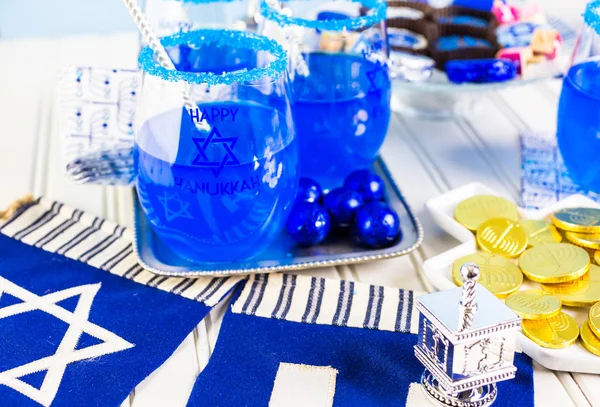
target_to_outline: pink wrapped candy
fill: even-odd
[[[534,31],[531,43],[531,48],[536,55],[543,55],[550,60],[555,59],[562,44],[562,39],[560,35],[556,30],[543,28],[538,28]]]
[[[503,59],[507,59],[515,63],[517,67],[517,73],[520,75],[525,76],[527,65],[529,61],[533,56],[533,50],[529,47],[517,47],[513,48],[505,48],[498,51],[495,58]]]
[[[545,17],[540,8],[537,4],[526,4],[522,6],[508,5],[501,1],[495,1],[492,11],[500,24],[506,24],[523,21],[529,21],[544,24],[546,20]]]
[[[500,24],[506,24],[515,22],[519,21],[518,16],[518,12],[516,7],[508,5],[498,1],[493,4],[492,12],[496,17],[496,18]]]

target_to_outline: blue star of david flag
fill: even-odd
[[[118,406],[142,380],[164,363],[208,312],[241,278],[226,278],[190,279],[161,277],[151,274],[138,265],[132,252],[130,232],[122,227],[50,200],[42,199],[22,207],[11,219],[0,226],[0,406]]]
[[[214,352],[207,366],[198,377],[188,403],[189,407],[212,406],[226,407],[249,406],[291,407],[308,406],[314,407],[423,406],[418,386],[424,368],[415,357],[413,348],[417,341],[418,315],[413,303],[418,293],[407,290],[297,275],[274,274],[252,276],[237,296],[224,318]],[[517,353],[515,363],[518,369],[516,379],[498,383],[499,394],[494,406],[534,406],[532,361],[527,355]]]

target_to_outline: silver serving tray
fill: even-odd
[[[419,221],[404,198],[382,159],[378,157],[373,169],[385,182],[387,194],[387,201],[398,213],[401,223],[402,239],[392,246],[381,249],[366,249],[352,244],[349,238],[332,239],[313,247],[297,247],[284,231],[279,239],[270,247],[258,256],[242,262],[220,263],[194,263],[180,257],[171,251],[153,231],[138,201],[137,193],[133,189],[134,223],[134,250],[140,264],[149,271],[159,275],[185,277],[222,276],[240,274],[263,273],[298,270],[329,266],[361,263],[406,255],[419,247],[423,240],[423,230]]]

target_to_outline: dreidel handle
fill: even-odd
[[[468,329],[472,323],[477,310],[476,285],[480,275],[480,269],[478,265],[474,263],[466,263],[461,266],[460,271],[463,283],[460,307],[461,320],[459,322],[458,330],[461,331]]]

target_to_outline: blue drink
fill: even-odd
[[[138,135],[135,151],[138,195],[145,212],[154,230],[167,246],[180,256],[192,261],[219,262],[245,259],[258,254],[276,238],[284,227],[290,205],[296,193],[297,179],[296,168],[297,162],[293,131],[283,124],[287,119],[277,110],[256,104],[227,102],[198,105],[200,118],[210,124],[210,130],[200,131],[195,127],[188,112],[177,109],[151,117],[142,126]],[[172,127],[172,123],[180,123],[177,148],[170,148],[168,141],[176,138],[162,133]]]
[[[581,187],[600,193],[600,60],[593,60],[572,66],[564,80],[559,106],[558,127],[557,137],[560,151],[570,175]]]
[[[339,186],[347,175],[354,170],[362,168],[370,168],[385,137],[390,117],[391,83],[385,67],[357,55],[339,53],[335,54],[314,52],[304,55],[311,74],[304,76],[296,73],[293,84],[294,116],[297,132],[300,162],[300,175],[318,180],[324,188]]]

